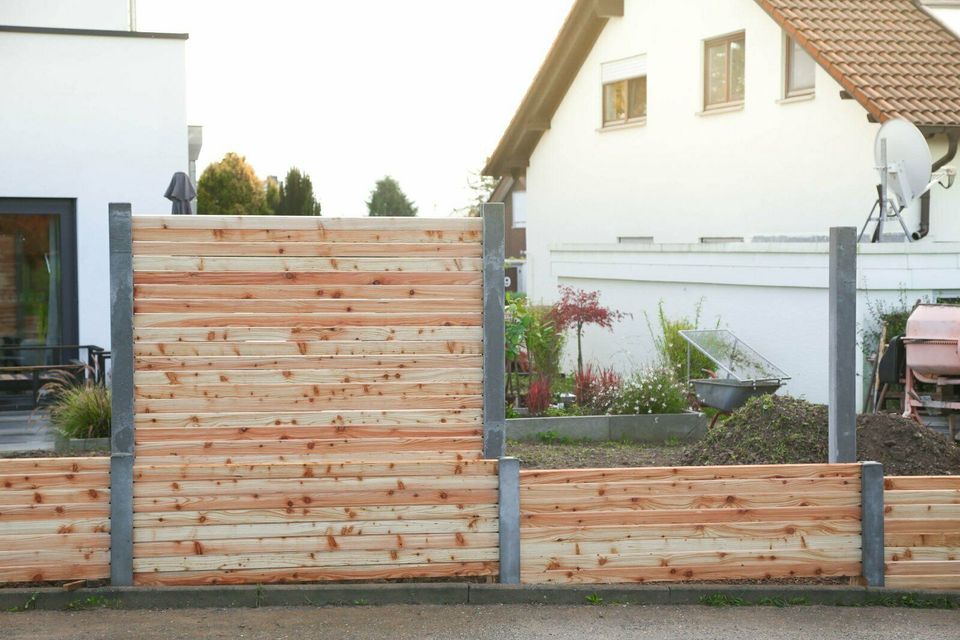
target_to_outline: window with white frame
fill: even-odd
[[[704,108],[708,109],[739,105],[743,103],[745,95],[745,32],[734,34],[704,41]]]
[[[646,54],[601,64],[603,120],[603,127],[643,121],[647,114],[647,75]]]
[[[517,229],[525,229],[527,221],[527,200],[525,191],[515,191],[511,193],[512,207],[512,228]]]
[[[796,40],[785,35],[784,42],[784,97],[793,97],[813,94],[815,89],[815,72],[816,62]]]

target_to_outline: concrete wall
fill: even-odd
[[[79,269],[79,329],[81,342],[110,346],[107,206],[110,201],[131,202],[136,213],[166,213],[171,205],[162,196],[174,171],[187,171],[188,157],[185,93],[184,40],[10,33],[0,33],[0,74],[7,88],[0,103],[0,198],[76,198]]]
[[[130,0],[0,0],[0,25],[28,26],[58,28],[113,30],[130,30]]]

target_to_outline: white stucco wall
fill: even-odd
[[[0,33],[0,75],[6,88],[0,106],[0,198],[75,198],[77,215],[80,342],[109,346],[109,276],[107,210],[109,202],[131,202],[135,213],[167,213],[171,204],[162,196],[174,171],[187,171],[188,156],[185,90],[184,40]]]
[[[0,0],[0,25],[82,29],[113,30],[129,30],[130,18],[130,0]]]
[[[527,173],[529,219],[527,237],[531,282],[534,296],[551,297],[557,281],[548,262],[547,246],[561,242],[616,242],[617,236],[653,236],[656,242],[696,242],[703,236],[825,235],[830,225],[862,225],[874,200],[873,138],[879,125],[867,123],[866,112],[855,100],[840,100],[840,86],[818,67],[815,99],[782,104],[782,31],[753,0],[626,0],[624,18],[610,19],[532,156]],[[746,96],[743,110],[699,116],[702,106],[702,40],[741,30],[746,31]],[[648,56],[648,115],[646,125],[601,131],[601,63],[644,53]],[[933,188],[931,232],[925,242],[960,240],[960,186],[949,191]],[[916,206],[906,217],[912,230],[919,219]],[[936,158],[946,148],[938,140],[933,153]]]
[[[627,370],[650,362],[655,355],[644,313],[654,316],[661,299],[670,317],[691,316],[699,300],[703,304],[702,327],[719,321],[793,376],[788,391],[820,402],[827,400],[827,255],[824,243],[697,245],[703,236],[827,236],[830,226],[861,226],[875,198],[876,173],[873,167],[873,140],[879,125],[868,123],[865,110],[856,101],[839,99],[840,86],[817,66],[815,98],[782,102],[782,31],[753,0],[625,0],[625,17],[609,20],[531,158],[527,174],[527,256],[532,299],[546,301],[555,299],[557,283],[601,291],[603,303],[633,315],[610,332],[588,329],[585,342],[586,359]],[[930,235],[920,243],[864,247],[861,254],[858,312],[862,326],[869,320],[869,304],[906,297],[910,301],[955,293],[960,284],[959,242],[960,238],[960,185],[949,191],[933,187]],[[746,95],[743,110],[702,115],[702,40],[742,30],[746,32]],[[644,125],[601,131],[601,63],[646,53],[648,68],[648,116]],[[618,236],[653,236],[655,245],[616,245]],[[918,205],[905,215],[912,231],[919,221]],[[934,141],[933,158],[943,155],[945,142]]]

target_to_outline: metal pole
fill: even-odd
[[[500,203],[482,204],[483,234],[483,392],[484,458],[497,459],[503,455],[505,440],[505,366],[504,321],[504,205]]]
[[[883,587],[885,570],[884,559],[884,478],[882,465],[876,462],[864,462],[861,466],[861,516],[862,572],[868,586]]]
[[[498,466],[499,486],[499,526],[500,584],[520,584],[520,526],[519,459],[511,457],[500,457]]]
[[[829,282],[829,462],[856,462],[856,227],[831,227],[830,231]]]
[[[110,486],[111,490],[111,585],[116,586],[130,586],[133,582],[133,494],[134,429],[133,296],[132,233],[131,204],[110,203],[109,208],[111,314],[112,401]]]

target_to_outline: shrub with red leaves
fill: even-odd
[[[606,329],[612,329],[613,323],[624,318],[627,314],[600,305],[599,301],[600,291],[575,290],[568,286],[560,286],[561,299],[554,305],[553,312],[555,322],[558,329],[563,330],[571,328],[575,329],[577,340],[577,371],[582,375],[583,367],[581,342],[584,325],[593,324]]]
[[[577,405],[593,414],[600,415],[608,413],[622,384],[622,377],[612,368],[605,368],[599,367],[595,369],[593,365],[589,365],[581,371],[574,374],[574,392]]]
[[[538,377],[530,382],[527,395],[527,407],[531,416],[541,416],[545,414],[550,405],[552,399],[552,395],[549,378],[544,377]]]

